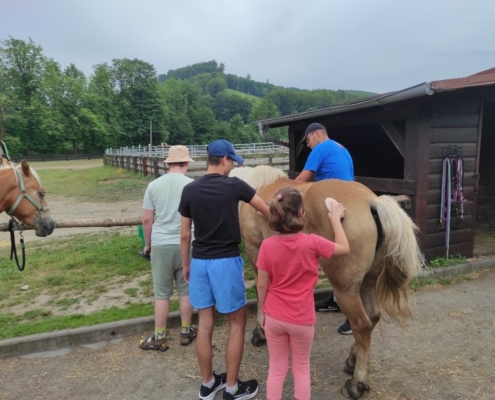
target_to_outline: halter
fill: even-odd
[[[31,228],[37,224],[41,216],[44,211],[49,210],[49,206],[43,206],[37,201],[28,193],[26,191],[23,176],[21,172],[16,168],[13,167],[14,172],[18,178],[20,189],[20,193],[15,203],[7,213],[9,215],[15,220],[15,217],[12,216],[23,199],[26,199],[32,203],[38,211],[38,213],[32,225],[26,226],[16,221],[17,229],[22,231],[26,228]]]
[[[9,222],[9,230],[11,238],[11,250],[10,261],[14,256],[19,271],[23,271],[25,267],[25,248],[23,234],[23,230],[26,228],[30,228],[37,224],[43,212],[50,209],[48,206],[43,206],[29,195],[26,191],[23,177],[21,172],[17,168],[13,167],[14,172],[18,178],[20,189],[20,193],[16,201],[7,214],[11,216],[11,220]],[[18,221],[13,215],[13,214],[21,202],[24,198],[32,203],[38,211],[38,213],[32,225],[26,226]],[[14,231],[20,231],[20,241],[22,252],[22,265],[19,263],[15,241]]]

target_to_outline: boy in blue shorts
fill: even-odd
[[[243,261],[240,255],[239,246],[241,241],[238,210],[238,204],[241,200],[248,203],[267,218],[269,217],[269,208],[261,198],[256,195],[253,188],[240,179],[227,176],[234,167],[234,162],[243,163],[243,159],[237,155],[231,143],[225,140],[218,140],[207,146],[208,158],[207,174],[184,187],[179,208],[182,223],[181,234],[181,249],[184,277],[189,283],[190,303],[198,309],[199,317],[196,350],[203,382],[200,388],[199,399],[212,400],[217,392],[225,387],[223,400],[241,400],[254,398],[259,390],[257,380],[242,382],[238,377],[243,352],[246,320],[246,294],[243,275]],[[219,312],[227,314],[229,326],[229,333],[226,352],[227,372],[219,375],[215,374],[212,367],[212,336],[215,318],[215,304]],[[194,240],[192,244],[192,260],[190,255],[191,231],[194,222]]]

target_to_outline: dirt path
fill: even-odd
[[[495,301],[495,270],[489,270],[470,280],[450,286],[438,286],[431,290],[419,292],[412,298],[415,321],[403,330],[394,325],[380,323],[374,334],[372,346],[371,380],[372,390],[365,399],[428,399],[451,400],[495,398]],[[170,350],[164,353],[145,352],[137,348],[138,336],[110,343],[68,349],[57,353],[32,355],[27,357],[0,360],[0,398],[5,399],[168,399],[196,399],[200,381],[194,347],[179,347],[178,330],[172,329]],[[335,330],[343,321],[343,314],[320,314],[311,360],[312,368],[313,399],[342,398],[338,392],[347,377],[342,371],[353,338],[339,335]],[[246,342],[241,378],[257,378],[262,384],[258,398],[263,399],[267,368],[267,351],[265,347],[255,348]],[[214,368],[218,371],[224,371],[224,347],[226,336],[225,326],[220,326],[215,332]],[[292,399],[291,380],[286,385],[285,399]],[[250,317],[247,332],[254,328],[254,318]]]

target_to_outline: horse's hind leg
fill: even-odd
[[[355,341],[351,348],[344,370],[347,373],[354,376],[347,381],[342,389],[342,394],[347,397],[354,399],[360,398],[365,392],[371,390],[368,382],[370,366],[370,357],[371,335],[376,325],[380,319],[380,311],[376,299],[376,283],[377,277],[375,271],[376,266],[373,266],[361,284],[360,292],[361,306],[366,316],[363,320],[362,315],[357,315],[357,322],[355,322],[356,318],[349,318],[354,335]]]
[[[346,361],[345,372],[353,374],[352,378],[347,380],[341,391],[344,396],[353,399],[359,399],[366,391],[370,390],[370,386],[367,384],[370,365],[370,355],[371,333],[374,326],[367,314],[359,296],[349,291],[342,293],[336,293],[336,295],[342,310],[350,321],[355,341],[352,347],[349,355]]]

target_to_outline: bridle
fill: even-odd
[[[25,248],[23,234],[23,230],[27,228],[31,228],[39,222],[41,215],[44,211],[49,210],[49,206],[43,206],[30,195],[26,190],[22,173],[17,168],[13,167],[14,172],[18,179],[20,189],[20,193],[17,199],[11,208],[7,213],[12,218],[9,222],[9,230],[11,238],[11,250],[10,261],[14,257],[19,271],[23,271],[25,266]],[[38,213],[32,225],[27,226],[17,220],[13,215],[19,205],[23,199],[25,199],[32,203],[38,211]],[[19,262],[15,242],[15,238],[14,231],[20,231],[20,241],[22,252],[22,266]],[[38,192],[43,198],[45,192]]]

